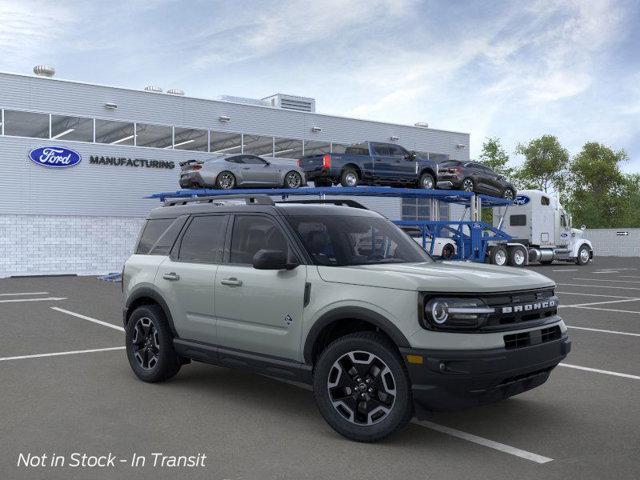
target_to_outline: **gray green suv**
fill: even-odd
[[[381,215],[361,208],[324,204],[273,202],[268,196],[216,197],[168,200],[150,213],[135,252],[125,264],[123,282],[127,357],[134,372],[142,381],[155,382],[171,379],[184,364],[194,360],[312,384],[320,413],[337,432],[356,441],[376,441],[403,427],[414,415],[421,416],[427,411],[452,410],[500,400],[541,385],[570,349],[567,328],[557,313],[558,302],[552,280],[529,270],[459,262],[435,262],[413,240]]]

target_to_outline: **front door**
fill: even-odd
[[[218,328],[218,345],[224,347],[301,361],[300,350],[306,276],[306,265],[301,265],[291,270],[257,270],[252,267],[253,256],[261,249],[283,250],[294,256],[288,238],[279,222],[271,216],[252,214],[245,215],[237,214],[233,223],[228,261],[218,268],[215,284],[215,311]]]
[[[176,330],[180,338],[193,339],[214,344],[216,343],[216,326],[214,304],[214,289],[216,274],[223,255],[227,224],[229,219],[227,214],[194,216],[187,225],[184,233],[175,246],[171,254],[159,266],[156,283],[169,306]]]
[[[271,163],[255,155],[246,155],[242,157],[244,163],[242,166],[243,177],[247,183],[258,186],[263,185],[268,185],[270,186],[276,184],[278,179],[278,166]]]

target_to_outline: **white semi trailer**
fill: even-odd
[[[525,263],[534,263],[549,264],[555,261],[576,262],[579,266],[589,263],[593,257],[593,249],[591,243],[583,238],[584,226],[580,229],[572,228],[571,217],[564,209],[557,198],[538,190],[519,191],[513,205],[506,207],[493,207],[493,225],[513,238],[509,243],[498,243],[491,245],[488,257],[492,263],[521,266]],[[522,262],[521,254],[527,252],[526,259]]]

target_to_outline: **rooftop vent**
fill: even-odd
[[[416,122],[414,125],[417,127],[426,128],[430,127],[429,126],[427,122]]]
[[[43,65],[38,65],[33,68],[33,73],[37,76],[50,78],[54,76],[55,74],[55,68],[51,66]]]
[[[315,99],[307,97],[302,97],[278,93],[263,99],[268,102],[268,105],[279,108],[305,112],[315,112]]]
[[[169,89],[168,91],[167,89],[167,94],[179,96],[184,96],[185,94],[186,93],[182,90],[178,89]]]
[[[144,90],[149,92],[160,93],[163,91],[161,87],[152,85],[149,85],[144,87]]]

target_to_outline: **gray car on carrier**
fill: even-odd
[[[381,439],[405,426],[415,413],[420,418],[428,411],[453,410],[498,401],[542,385],[571,348],[566,326],[559,316],[554,281],[531,270],[461,262],[436,262],[397,226],[379,214],[362,208],[300,202],[275,203],[267,195],[218,196],[168,200],[149,214],[134,254],[127,261],[123,270],[124,316],[126,351],[132,371],[144,382],[166,381],[192,360],[312,384],[318,409],[331,427],[349,439],[369,442]]]

